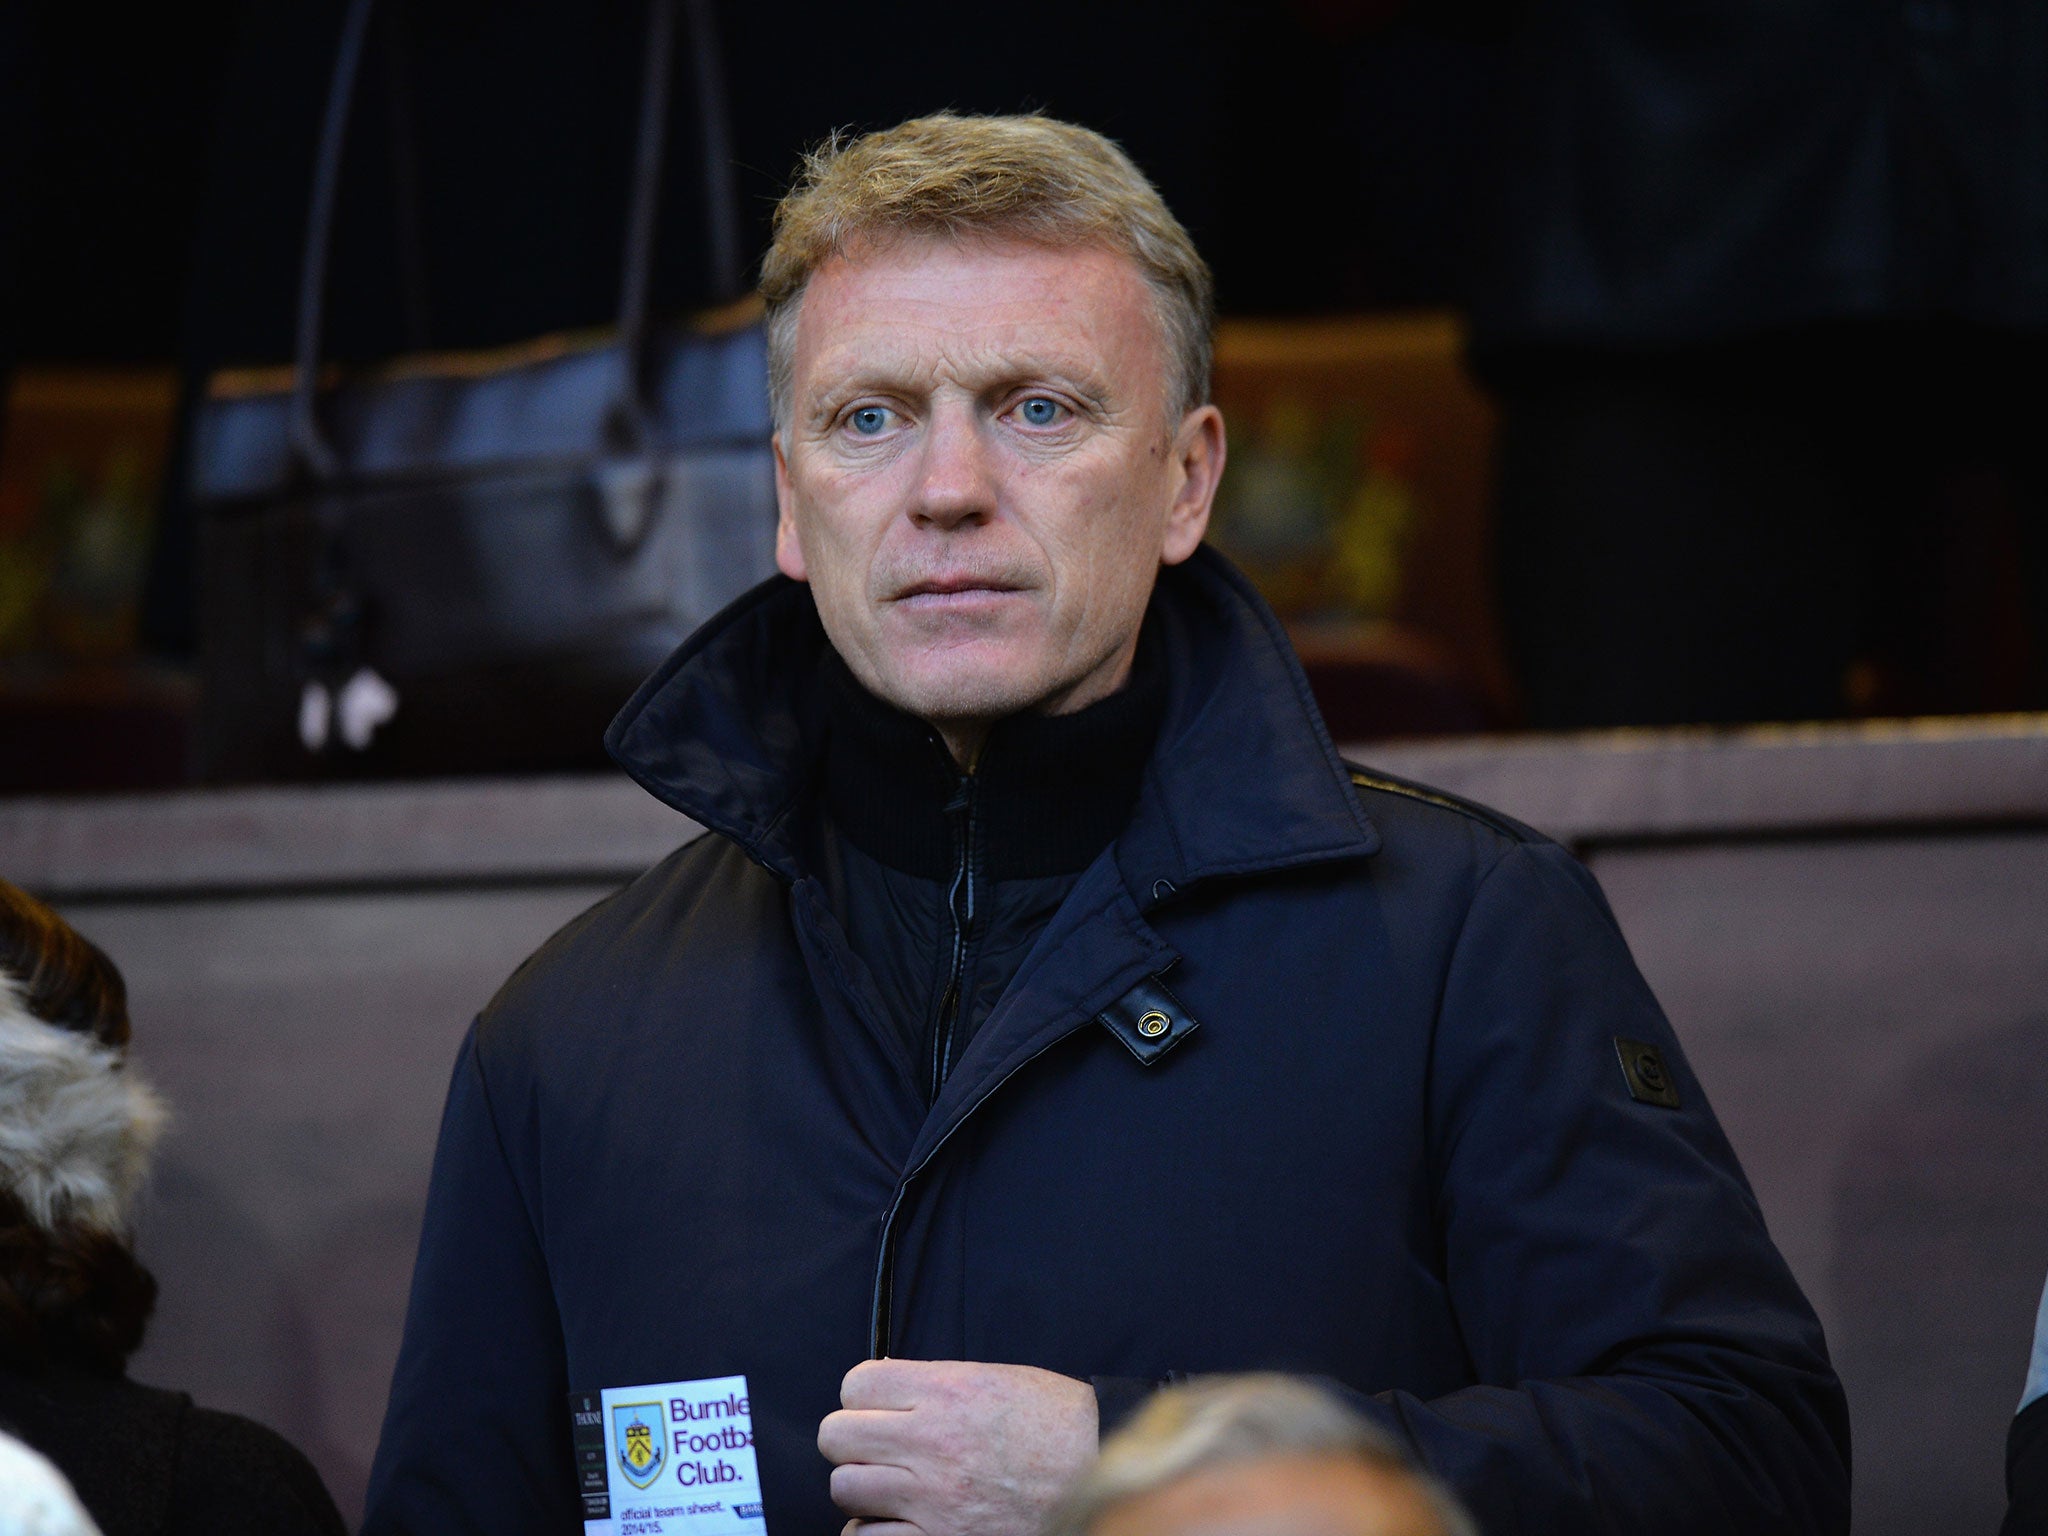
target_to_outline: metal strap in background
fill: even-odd
[[[650,0],[639,120],[622,269],[618,326],[621,345],[620,398],[615,402],[614,419],[637,449],[652,437],[646,398],[646,347],[656,233],[660,210],[674,44],[675,21],[673,0]]]
[[[738,298],[745,288],[728,100],[712,0],[688,0],[692,51],[701,129],[709,264],[715,302],[726,303]]]
[[[316,411],[327,281],[345,142],[375,0],[350,0],[344,19],[317,150],[299,286],[289,440],[302,468],[315,479],[331,479],[340,463]],[[642,94],[623,264],[619,324],[624,359],[622,413],[628,431],[647,441],[644,369],[675,41],[675,0],[651,0]],[[708,265],[716,300],[737,298],[744,285],[725,85],[711,0],[689,0],[689,20],[702,131]]]
[[[626,397],[618,403],[623,426],[642,445],[648,440],[647,352],[676,39],[676,0],[651,0],[634,173],[622,268],[619,326]],[[711,0],[686,0],[701,138],[707,267],[715,303],[738,298],[744,283],[724,74]]]
[[[323,120],[316,160],[299,287],[294,382],[289,426],[291,445],[303,468],[320,480],[333,477],[339,463],[314,410],[317,392],[326,281],[346,133],[374,0],[351,0],[344,21]]]

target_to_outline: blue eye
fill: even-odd
[[[855,433],[859,435],[870,436],[876,435],[887,426],[891,413],[886,407],[866,407],[855,410],[848,419]]]
[[[1045,397],[1032,397],[1022,402],[1018,408],[1019,414],[1026,424],[1036,427],[1050,426],[1058,420],[1062,408],[1058,402]]]

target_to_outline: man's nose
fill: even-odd
[[[969,406],[948,406],[933,411],[925,435],[912,519],[923,525],[945,528],[988,520],[996,510],[997,494],[989,448],[978,413]]]

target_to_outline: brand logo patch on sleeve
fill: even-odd
[[[1615,1045],[1631,1097],[1638,1102],[1674,1109],[1680,1108],[1680,1100],[1674,1078],[1659,1049],[1653,1045],[1616,1036]]]

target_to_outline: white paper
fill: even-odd
[[[610,1519],[585,1520],[585,1536],[762,1536],[765,1531],[746,1377],[738,1376],[605,1389],[600,1393]]]

